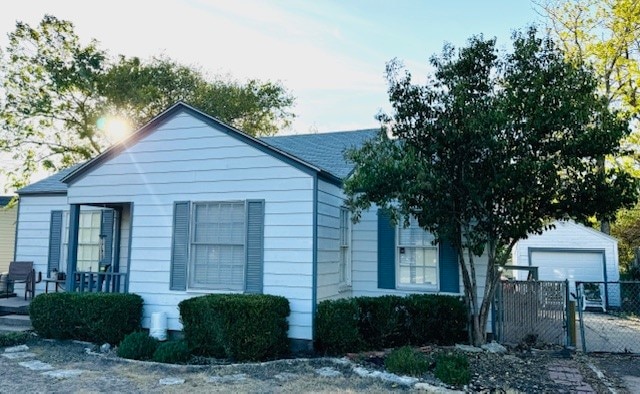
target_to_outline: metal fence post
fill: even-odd
[[[582,349],[584,353],[587,353],[586,341],[585,336],[585,329],[584,320],[583,305],[582,292],[583,290],[581,282],[576,282],[576,291],[578,306],[578,311],[580,323],[580,330]]]

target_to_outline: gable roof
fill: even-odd
[[[63,170],[49,177],[18,190],[18,194],[22,195],[37,194],[66,194],[68,185],[72,183],[97,166],[120,153],[154,131],[161,125],[179,112],[184,111],[213,127],[256,148],[308,173],[313,173],[335,184],[340,184],[342,180],[350,174],[354,166],[346,161],[343,154],[346,149],[359,147],[368,139],[375,137],[378,130],[374,129],[312,134],[256,138],[237,130],[210,116],[186,104],[179,102],[152,120],[124,141],[111,147],[93,159]]]

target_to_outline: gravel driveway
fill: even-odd
[[[343,359],[317,358],[284,360],[250,364],[192,366],[180,366],[118,359],[112,352],[105,355],[86,352],[89,344],[63,341],[35,340],[28,344],[28,349],[11,354],[0,351],[0,393],[39,392],[62,393],[86,393],[103,392],[116,393],[183,392],[296,392],[367,392],[416,391],[415,381],[408,385],[393,375],[385,375],[375,364],[364,359],[357,365]],[[602,379],[588,364],[594,364],[604,368],[607,357],[600,355],[597,363],[583,355],[564,360],[557,350],[543,351],[510,352],[506,354],[470,353],[469,358],[474,381],[465,389],[472,392],[482,391],[491,392],[577,392],[572,384],[549,377],[564,371],[573,371],[578,375],[581,385],[587,385],[595,392],[608,392],[612,386],[620,393],[628,392],[619,376],[612,375]],[[447,392],[432,376],[424,375],[417,388]],[[629,368],[636,368],[638,359],[632,359]],[[620,365],[620,359],[615,359],[611,365]]]

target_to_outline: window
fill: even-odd
[[[340,284],[350,284],[350,237],[351,233],[350,228],[350,223],[349,212],[347,208],[342,207],[340,210],[340,255],[339,278]]]
[[[438,247],[431,243],[434,239],[433,235],[420,228],[416,220],[411,217],[410,226],[406,228],[400,226],[398,230],[397,243],[397,279],[399,287],[408,287],[437,288],[438,284]]]
[[[100,245],[101,219],[101,210],[93,211],[81,211],[79,220],[78,247],[77,262],[76,271],[99,271]],[[67,259],[69,235],[69,213],[68,210],[65,214],[64,240],[62,246],[63,264],[66,264]]]
[[[193,203],[190,262],[189,271],[189,286],[193,288],[228,290],[243,291],[245,283],[245,267],[246,257],[245,253],[246,219],[244,202],[206,202],[206,203]]]

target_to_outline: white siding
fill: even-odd
[[[344,196],[340,188],[323,181],[319,179],[318,184],[318,217],[317,222],[318,252],[317,258],[318,266],[317,272],[318,276],[317,281],[317,302],[327,299],[350,296],[350,292],[348,287],[341,288],[339,271],[340,267],[340,209],[344,204]]]
[[[15,206],[11,208],[0,207],[0,273],[7,272],[10,261],[13,261],[14,256],[15,227],[17,215],[17,209]]]
[[[529,257],[529,248],[545,248],[559,251],[564,250],[603,250],[606,264],[606,279],[610,282],[619,281],[618,251],[616,239],[598,231],[570,221],[557,221],[554,228],[537,235],[532,235],[525,239],[518,242],[514,248],[512,255],[513,265],[530,266]],[[609,301],[613,304],[619,304],[619,287],[609,286]],[[576,280],[580,280],[578,271],[575,276]],[[522,280],[526,274],[519,273]]]
[[[153,311],[166,311],[168,318],[168,328],[175,331],[182,328],[179,318],[178,303],[187,298],[205,294],[201,291],[169,291],[169,278],[174,201],[212,201],[265,199],[264,293],[288,297],[291,308],[289,337],[300,339],[312,339],[312,312],[313,180],[311,176],[184,113],[179,113],[134,145],[99,166],[75,182],[69,189],[69,203],[133,202],[133,207],[129,291],[141,295],[145,302],[143,324],[147,328]],[[123,246],[125,242],[127,229],[123,229]],[[125,258],[124,247],[121,256]]]
[[[20,203],[17,234],[16,259],[19,261],[33,261],[36,274],[41,273],[45,278],[47,274],[50,222],[52,210],[60,210],[64,211],[69,209],[66,196],[62,195],[54,196],[20,196]],[[36,294],[44,292],[45,283],[36,284]],[[16,293],[23,294],[24,285],[18,284]]]

